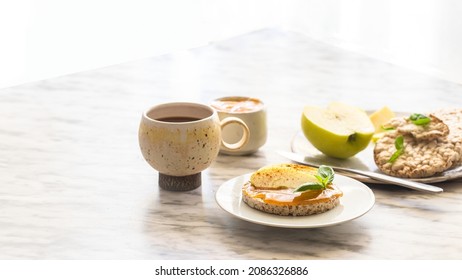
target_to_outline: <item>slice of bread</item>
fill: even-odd
[[[343,194],[338,188],[331,184],[324,190],[311,190],[303,192],[295,192],[293,191],[303,183],[312,182],[317,179],[312,175],[316,174],[317,169],[310,167],[294,164],[281,164],[265,167],[252,174],[250,181],[245,184],[242,188],[242,200],[249,206],[255,209],[268,213],[285,216],[304,216],[322,213],[332,209],[340,204],[340,198]]]

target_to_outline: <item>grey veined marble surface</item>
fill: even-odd
[[[353,221],[330,227],[313,229],[293,229],[269,227],[240,220],[222,210],[215,201],[215,193],[222,183],[237,176],[251,172],[265,165],[288,161],[277,154],[276,150],[289,150],[292,137],[300,130],[300,117],[303,106],[308,104],[325,105],[331,101],[342,101],[371,111],[387,105],[394,110],[423,112],[449,106],[462,106],[462,86],[427,76],[317,42],[299,34],[276,29],[267,29],[199,48],[65,76],[0,90],[0,259],[332,259],[462,259],[462,181],[440,183],[446,192],[436,195],[421,193],[390,185],[369,185],[376,196],[376,204],[369,213]],[[138,145],[137,132],[142,111],[155,104],[172,101],[193,101],[207,103],[215,98],[230,95],[245,95],[262,99],[268,107],[268,141],[257,153],[250,156],[220,156],[203,174],[203,184],[199,189],[184,193],[174,193],[160,190],[157,185],[157,174],[142,158]]]

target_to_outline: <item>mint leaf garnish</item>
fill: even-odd
[[[396,150],[393,154],[388,161],[388,162],[393,163],[398,157],[404,153],[404,139],[402,135],[400,136],[398,136],[395,140],[395,146]]]
[[[383,125],[382,124],[381,128],[386,131],[395,130],[395,128],[393,127],[386,127]]]
[[[326,189],[327,186],[333,182],[335,173],[331,167],[323,165],[321,165],[318,169],[316,175],[313,175],[317,178],[318,182],[311,182],[305,183],[299,186],[294,192],[301,192],[309,190],[321,190]]]
[[[422,114],[414,113],[408,118],[416,125],[425,125],[429,123],[430,123],[431,119],[428,117]]]
[[[309,182],[311,183],[306,183],[299,186],[294,192],[301,192],[309,190],[321,190],[325,189],[325,186],[319,183],[313,182]]]

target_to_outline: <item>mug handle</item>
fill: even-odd
[[[222,145],[228,149],[232,150],[236,150],[241,148],[249,141],[250,135],[250,131],[247,125],[240,119],[236,117],[228,117],[220,121],[220,123],[221,129],[230,124],[235,123],[241,126],[243,130],[243,135],[241,139],[238,142],[234,143],[228,143],[223,140],[221,141]]]

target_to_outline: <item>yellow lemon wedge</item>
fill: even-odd
[[[391,119],[395,117],[395,114],[389,107],[385,106],[380,109],[372,113],[369,117],[374,126],[376,135],[377,134],[386,131],[381,127],[386,123]]]

